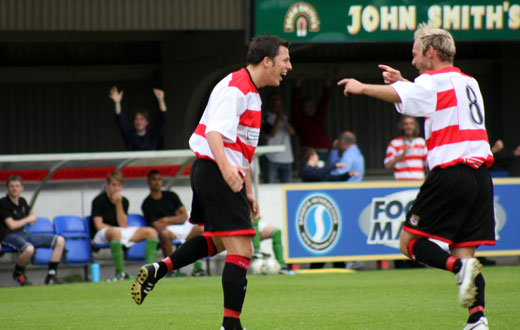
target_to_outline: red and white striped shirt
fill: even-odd
[[[215,86],[211,94],[207,105],[199,123],[189,140],[189,146],[198,158],[206,158],[215,160],[206,138],[207,133],[215,131],[220,133],[223,138],[225,152],[230,165],[249,166],[251,162],[259,139],[261,122],[261,98],[247,70],[243,68],[228,75]]]
[[[401,135],[395,139],[391,140],[387,148],[384,163],[385,165],[394,160],[395,157],[402,155],[405,148],[408,144],[408,150],[402,159],[394,165],[393,172],[394,170],[394,176],[396,180],[424,180],[424,170],[427,151],[425,140],[419,136],[406,141]]]
[[[485,116],[483,99],[477,82],[474,78],[464,74],[457,67],[447,67],[440,70],[426,72],[417,77],[414,82],[397,82],[391,85],[401,98],[401,103],[396,104],[397,111],[403,114],[418,117],[426,117],[425,124],[425,135],[428,152],[427,160],[430,170],[438,166],[443,168],[459,164],[466,164],[474,168],[479,168],[483,163],[489,168],[493,162],[493,156],[490,149],[487,133],[485,127]]]

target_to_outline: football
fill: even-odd
[[[275,275],[279,274],[280,269],[280,265],[275,259],[271,258],[264,260],[264,273],[267,275]]]
[[[264,274],[264,267],[265,263],[263,259],[261,258],[257,259],[256,259],[252,262],[250,267],[252,274],[256,275],[260,275]]]

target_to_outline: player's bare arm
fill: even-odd
[[[378,85],[368,84],[362,83],[355,79],[351,78],[346,78],[339,81],[337,85],[344,86],[344,95],[348,97],[348,94],[365,95],[379,99],[387,102],[394,103],[401,103],[401,100],[399,96],[391,86],[385,85]]]
[[[223,139],[221,134],[217,132],[208,132],[206,136],[209,146],[221,173],[224,179],[233,192],[238,192],[243,188],[244,180],[241,171],[247,171],[249,168],[242,166],[232,166],[229,162],[225,154],[224,148]]]
[[[385,84],[390,84],[394,83],[398,81],[408,81],[407,79],[403,78],[399,70],[397,70],[387,65],[381,64],[377,66],[383,70],[382,74],[384,81]]]
[[[255,198],[252,186],[252,182],[251,178],[250,171],[246,172],[245,180],[245,184],[246,192],[251,212],[251,219],[252,221],[257,219],[260,217],[260,213],[259,206]]]

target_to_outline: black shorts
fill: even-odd
[[[495,245],[495,232],[493,186],[489,171],[485,166],[475,169],[466,165],[460,164],[451,167],[434,169],[424,182],[413,205],[407,215],[403,228],[407,232],[421,236],[440,240],[449,243],[451,248],[485,245]]]
[[[224,180],[220,171],[217,165],[214,161],[207,159],[201,159],[197,158],[193,164],[190,175],[191,186],[193,194],[190,222],[204,226],[204,236],[237,236],[241,235],[250,236],[255,236],[255,230],[252,228],[250,206],[246,195],[245,187],[239,193],[234,193]]]

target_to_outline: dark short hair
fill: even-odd
[[[158,174],[161,175],[160,171],[156,169],[153,169],[149,171],[147,175],[148,180],[149,179],[154,175]]]
[[[266,35],[262,36],[257,36],[253,38],[249,45],[247,56],[247,64],[257,64],[261,62],[266,56],[272,59],[278,54],[280,46],[284,47],[289,48],[290,42],[273,35]]]
[[[143,108],[138,108],[140,109],[137,109],[135,113],[134,118],[135,120],[135,117],[139,114],[141,114],[149,123],[149,114],[148,110]]]
[[[317,153],[315,149],[311,147],[305,147],[301,149],[300,160],[302,166],[306,164],[308,164],[307,163],[312,155]]]
[[[21,183],[23,186],[23,181],[22,177],[16,174],[13,174],[9,176],[6,181],[6,186],[7,186],[13,181],[17,181]]]

